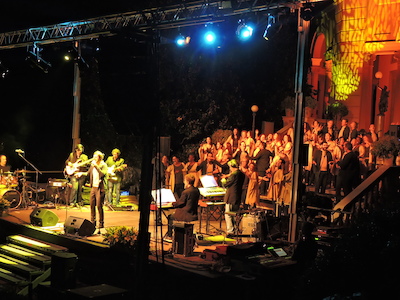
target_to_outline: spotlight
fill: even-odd
[[[204,35],[204,39],[206,43],[210,44],[214,44],[216,40],[216,34],[212,31],[207,31]]]
[[[267,40],[271,39],[274,36],[278,33],[282,26],[282,24],[276,22],[276,17],[272,15],[268,15],[267,24],[267,25],[263,34],[264,39]]]
[[[3,65],[2,61],[0,61],[0,74],[1,78],[5,79],[4,78],[9,74],[9,69]]]
[[[301,11],[300,15],[302,19],[306,21],[310,21],[314,16],[314,5],[313,7],[312,3],[305,3],[302,10]]]
[[[176,45],[180,47],[182,47],[188,45],[190,41],[190,37],[188,36],[186,37],[181,34],[179,34],[175,41]]]
[[[75,46],[74,46],[70,48],[64,56],[64,60],[68,61],[72,61],[78,63],[78,64],[81,69],[84,68],[89,68],[89,66],[81,55],[78,50]]]
[[[220,45],[219,35],[218,28],[212,24],[207,24],[202,32],[202,37],[203,45],[208,46],[214,46],[219,47]]]
[[[42,58],[41,53],[43,49],[34,44],[32,50],[28,50],[28,53],[26,59],[25,59],[30,65],[33,68],[37,67],[45,73],[48,73],[50,68],[52,67],[51,63],[48,62]]]
[[[241,40],[243,41],[247,40],[251,38],[254,30],[252,26],[247,24],[241,20],[240,19],[236,32],[237,37]]]

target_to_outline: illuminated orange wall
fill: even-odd
[[[390,91],[389,100],[389,109],[384,118],[384,130],[386,131],[391,123],[400,123],[400,92],[397,92],[400,82],[400,64],[395,55],[396,51],[400,51],[400,0],[335,0],[336,9],[335,18],[336,27],[334,33],[327,31],[327,43],[326,47],[331,46],[332,50],[329,57],[332,61],[331,73],[332,83],[331,88],[326,84],[326,91],[330,93],[331,100],[345,100],[350,112],[348,119],[360,122],[360,128],[367,128],[370,122],[376,123],[376,115],[380,110],[373,111],[373,89],[378,83],[374,75],[379,70],[384,76],[379,82],[379,86],[387,85]],[[309,82],[315,86],[315,82],[320,75],[320,69],[324,67],[326,73],[328,68],[322,64],[317,71],[314,65],[312,69],[318,74],[312,74],[309,78]],[[313,50],[313,57],[318,57],[320,52],[317,41]]]

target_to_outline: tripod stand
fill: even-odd
[[[19,157],[21,157],[26,163],[32,167],[35,171],[27,171],[26,169],[22,170],[16,171],[16,173],[22,173],[22,196],[21,194],[22,200],[22,204],[21,202],[22,207],[27,208],[31,203],[30,199],[29,198],[29,191],[35,193],[35,202],[37,206],[38,198],[38,175],[43,173],[37,169],[32,163],[27,160],[23,154],[25,154],[25,152],[18,152]],[[31,186],[27,185],[26,177],[26,173],[34,173],[36,174],[35,178],[36,186],[34,190]]]

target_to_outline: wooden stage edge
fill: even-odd
[[[9,231],[7,232],[1,232],[3,238],[7,235],[18,233],[23,234],[24,232],[31,237],[46,237],[46,235],[52,236],[50,239],[56,240],[56,236],[63,239],[66,244],[65,239],[69,239],[75,241],[79,241],[83,244],[95,246],[101,248],[107,248],[110,246],[102,240],[107,227],[118,226],[123,226],[139,228],[140,212],[137,210],[112,210],[105,206],[104,209],[104,222],[105,228],[101,229],[99,234],[97,228],[92,236],[84,237],[64,233],[64,224],[69,217],[75,217],[83,219],[90,220],[90,208],[87,204],[81,207],[55,206],[38,205],[40,206],[17,209],[11,209],[4,213],[0,220],[3,225],[0,226],[0,231]],[[150,251],[154,252],[160,250],[167,251],[171,248],[171,243],[163,241],[162,236],[167,232],[167,220],[165,214],[169,213],[167,210],[162,216],[162,226],[156,225],[154,212],[150,212],[149,224],[150,240]],[[58,218],[58,222],[55,226],[47,227],[42,227],[31,225],[31,214],[37,207],[48,210],[54,213]],[[194,233],[206,236],[222,236],[225,229],[225,221],[210,221],[209,225],[210,229],[208,233],[205,233],[205,220],[202,220],[202,229],[199,228],[200,224],[198,220],[194,222]],[[205,246],[201,246],[197,245],[194,251],[201,252],[205,249],[214,249],[218,242]],[[233,244],[234,240],[223,240],[221,244]],[[72,244],[67,242],[67,246]],[[170,210],[171,214],[174,211]]]

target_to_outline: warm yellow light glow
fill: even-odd
[[[34,256],[34,254],[24,251],[11,247],[7,245],[2,245],[1,248],[2,249],[15,253],[20,255],[29,256]]]
[[[41,247],[45,247],[46,248],[51,247],[47,244],[41,243],[41,242],[30,239],[20,236],[14,236],[13,239],[30,244]]]
[[[400,0],[334,0],[337,7],[336,20],[336,26],[337,36],[333,37],[326,34],[328,39],[332,42],[336,38],[337,44],[332,45],[333,49],[331,56],[332,60],[332,96],[337,100],[346,100],[350,94],[357,90],[360,83],[360,72],[365,62],[370,56],[383,48],[388,41],[400,41],[399,19],[400,13]]]

